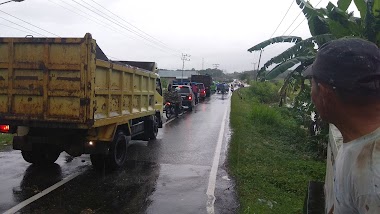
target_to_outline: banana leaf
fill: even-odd
[[[266,69],[270,66],[274,64],[279,64],[296,57],[301,56],[315,55],[316,51],[314,47],[316,43],[319,47],[325,43],[334,39],[336,38],[330,34],[325,34],[323,35],[315,36],[301,41],[297,43],[280,54],[274,57],[270,60],[264,64],[263,68]]]
[[[292,81],[294,81],[298,79],[296,78],[300,78],[301,74],[302,71],[306,69],[307,66],[309,66],[309,64],[301,64],[293,70],[289,72],[287,76],[285,77],[284,82],[280,90],[280,101],[279,106],[281,107],[283,103],[284,100],[286,100],[286,95],[289,90],[289,87],[293,87]],[[305,78],[302,78],[302,82],[304,79]]]
[[[344,11],[346,11],[351,3],[353,1],[351,0],[338,0],[337,4],[340,9]]]
[[[293,36],[278,36],[280,37],[275,37],[262,42],[254,46],[247,50],[250,52],[257,51],[258,51],[263,49],[268,46],[272,44],[279,43],[289,42],[290,43],[296,43],[300,41],[302,41],[302,39],[301,37]]]
[[[367,6],[365,0],[353,0],[356,6],[360,13],[361,18],[364,19],[366,15],[367,11]],[[377,1],[379,0],[374,0]]]
[[[330,33],[328,26],[327,21],[324,17],[326,10],[324,9],[317,9],[313,7],[310,3],[303,0],[296,0],[296,2],[300,8],[307,19],[308,20],[308,24],[311,35],[313,36]]]
[[[268,73],[265,75],[265,79],[269,79],[268,80],[276,78],[279,75],[283,73],[292,67],[299,63],[304,64],[308,64],[308,65],[312,63],[315,57],[316,56],[300,56],[287,61],[281,64],[273,69]]]

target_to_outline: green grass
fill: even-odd
[[[239,213],[302,213],[303,204],[306,194],[308,181],[312,180],[317,181],[323,181],[325,172],[325,162],[314,160],[311,153],[307,151],[308,138],[305,130],[301,129],[285,108],[281,109],[257,102],[263,98],[258,97],[252,97],[252,88],[240,89],[240,94],[243,98],[242,100],[235,92],[232,98],[231,115],[231,125],[233,133],[231,140],[231,145],[229,153],[229,165],[232,173],[236,179],[239,198],[241,206]]]
[[[7,147],[9,147],[11,144],[13,135],[9,134],[6,134],[0,133],[0,151]]]

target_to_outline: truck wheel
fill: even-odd
[[[151,139],[156,139],[158,132],[158,123],[159,123],[158,119],[156,115],[152,115],[152,116],[145,120],[144,123],[144,132],[139,139],[141,139],[145,141],[149,141]],[[175,114],[174,109],[173,107],[172,111],[172,115]]]
[[[34,163],[35,162],[32,151],[21,151],[22,156],[25,161],[30,163]]]
[[[22,151],[22,155],[25,161],[29,162],[30,163],[43,165],[44,164],[51,164],[55,162],[58,158],[60,154],[60,152],[54,150],[51,150],[47,151],[40,152],[34,151]]]
[[[127,158],[127,149],[129,142],[129,138],[122,132],[124,131],[118,131],[116,135],[115,134],[114,139],[110,144],[109,152],[107,155],[101,154],[91,154],[90,157],[92,164],[93,165],[95,169],[100,170],[104,169],[108,171],[110,170],[111,171],[121,167],[125,165]]]
[[[148,135],[150,139],[156,139],[158,132],[158,123],[159,125],[158,117],[155,115],[153,115],[151,119],[148,124],[149,126],[147,130],[148,131]]]
[[[113,141],[110,146],[110,150],[108,155],[107,158],[108,167],[112,170],[119,168],[125,165],[127,158],[127,149],[129,142],[129,140],[123,131],[119,131],[115,136]]]

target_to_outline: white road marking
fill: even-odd
[[[8,210],[3,213],[4,214],[11,214],[15,213],[23,208],[28,205],[35,201],[44,196],[63,185],[76,177],[81,174],[83,173],[81,172],[77,172],[65,178],[59,182],[53,185],[39,193],[27,199]]]
[[[216,179],[220,158],[221,149],[223,141],[225,126],[227,117],[228,107],[227,107],[224,113],[223,119],[222,121],[220,130],[217,144],[216,149],[214,155],[212,167],[210,173],[207,191],[206,193],[208,197],[207,204],[207,213],[210,214],[214,214],[214,209],[215,197],[214,192],[215,194]]]
[[[169,120],[164,123],[163,122],[163,126],[164,126],[173,121],[177,118],[175,117]]]

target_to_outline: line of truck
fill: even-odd
[[[14,133],[13,144],[13,149],[20,150],[25,161],[36,164],[45,164],[55,162],[63,150],[72,156],[79,156],[83,154],[90,154],[93,166],[98,169],[115,169],[121,167],[126,163],[127,151],[132,139],[147,140],[157,138],[158,128],[162,127],[163,103],[161,81],[156,71],[158,66],[153,62],[112,61],[107,58],[90,34],[86,34],[83,38],[0,38],[0,125],[0,132]]]

